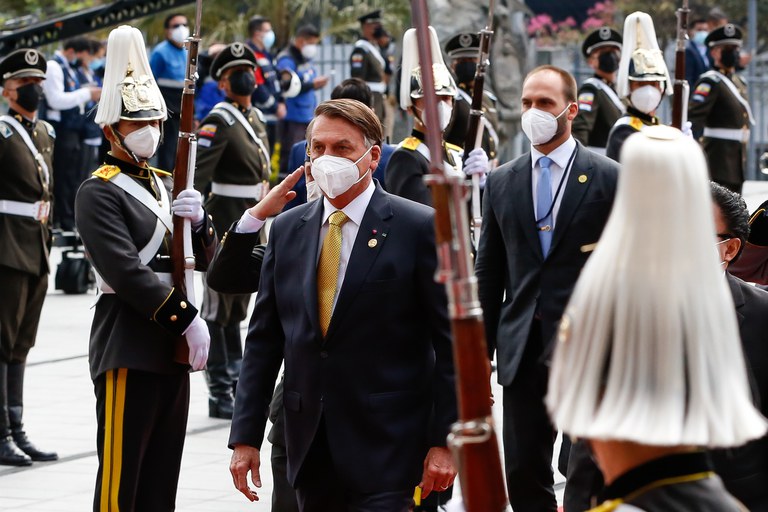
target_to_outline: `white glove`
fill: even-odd
[[[485,152],[482,148],[476,148],[470,152],[468,157],[464,164],[463,170],[467,176],[480,175],[480,183],[481,187],[484,186],[487,173],[489,170],[489,160]]]
[[[172,203],[172,211],[174,215],[190,219],[194,227],[199,227],[203,222],[205,213],[202,207],[202,196],[196,189],[185,189],[179,193],[176,199]]]
[[[692,125],[691,121],[686,121],[683,125],[681,130],[684,135],[690,138],[693,138]]]
[[[210,342],[210,334],[206,322],[196,315],[194,320],[187,328],[184,333],[189,349],[189,363],[193,370],[197,371],[205,368],[208,357]]]

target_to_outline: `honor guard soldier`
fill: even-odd
[[[427,205],[432,205],[432,196],[423,179],[430,171],[430,150],[425,142],[426,125],[423,113],[424,92],[421,79],[422,71],[419,65],[416,35],[415,29],[409,29],[403,36],[402,78],[400,82],[400,104],[402,109],[410,112],[414,119],[414,127],[411,136],[403,140],[391,156],[386,169],[386,188],[388,192]],[[432,42],[432,56],[435,93],[437,97],[440,132],[443,133],[451,121],[457,89],[453,78],[445,65],[440,52],[440,45],[434,28],[430,27]],[[462,167],[463,152],[460,146],[443,141],[443,157],[446,167],[456,172],[479,173],[485,175],[488,168],[488,158],[481,147],[473,151]]]
[[[9,105],[8,115],[0,116],[0,166],[2,170],[2,185],[0,189],[0,237],[3,241],[3,248],[0,252],[0,376],[0,465],[25,466],[35,461],[49,461],[58,459],[57,453],[40,451],[28,439],[23,429],[23,381],[28,352],[34,346],[50,270],[48,258],[51,241],[50,210],[52,198],[52,156],[55,134],[50,124],[37,118],[37,111],[43,93],[41,83],[45,79],[46,63],[44,56],[35,49],[19,49],[9,54],[0,63],[0,85],[3,97]]]
[[[451,38],[445,45],[445,52],[451,59],[451,68],[456,76],[458,89],[454,107],[453,118],[443,138],[448,142],[463,147],[466,139],[470,115],[475,76],[479,58],[480,44],[480,36],[475,33],[460,33]],[[498,114],[496,106],[497,98],[490,92],[484,89],[482,101],[482,112],[483,134],[481,146],[492,161],[496,159],[499,140],[498,133]]]
[[[668,70],[658,44],[652,18],[647,14],[639,11],[629,15],[625,20],[624,31],[624,40],[617,80],[617,92],[619,97],[628,102],[626,112],[618,119],[609,133],[605,155],[618,162],[623,143],[632,134],[642,130],[646,126],[659,125],[659,119],[654,115],[664,94],[672,95],[672,88]]]
[[[751,126],[755,124],[747,98],[746,85],[743,78],[735,72],[739,62],[740,49],[742,45],[742,31],[738,26],[729,23],[710,32],[705,41],[710,50],[714,69],[705,72],[694,86],[688,109],[688,116],[695,136],[703,136],[700,140],[706,154],[712,180],[736,192],[740,192],[745,179],[744,172],[747,147]]]
[[[622,35],[609,27],[601,27],[587,36],[582,45],[582,53],[587,63],[594,71],[594,75],[586,80],[581,86],[578,92],[578,100],[579,112],[573,122],[573,136],[591,150],[604,155],[609,133],[615,122],[625,113],[625,107],[614,90],[622,46]]]
[[[96,302],[89,351],[89,364],[96,395],[98,468],[93,510],[174,510],[188,412],[189,392],[189,369],[200,370],[206,365],[209,341],[208,329],[190,300],[172,284],[169,252],[173,235],[172,214],[190,219],[197,270],[205,270],[216,247],[216,235],[209,216],[203,211],[201,194],[191,189],[179,193],[177,199],[170,201],[171,174],[148,166],[148,160],[155,154],[161,136],[160,125],[167,115],[165,103],[149,67],[143,38],[138,28],[122,26],[110,32],[102,96],[95,119],[112,147],[103,164],[81,186],[76,199],[76,219],[87,254],[96,272],[101,292]],[[175,343],[185,343],[189,349],[188,360],[176,362]]]
[[[213,60],[210,73],[226,96],[226,100],[217,104],[203,120],[198,131],[197,169],[195,175],[195,188],[200,191],[212,190],[205,203],[206,210],[213,216],[215,229],[222,234],[248,209],[254,206],[267,192],[270,167],[266,127],[260,111],[250,105],[256,84],[254,76],[257,60],[253,52],[243,44],[238,42],[228,45]],[[202,316],[207,322],[211,337],[211,346],[207,368],[209,392],[209,416],[230,419],[233,411],[233,396],[242,358],[242,344],[240,336],[240,322],[246,318],[250,295],[219,294],[206,286],[202,308]]]
[[[374,111],[383,123],[385,116],[384,102],[387,91],[387,77],[385,73],[387,62],[381,51],[374,33],[378,27],[381,27],[381,10],[376,10],[358,18],[361,25],[361,38],[355,43],[355,47],[350,56],[351,77],[363,79],[371,90],[374,98]]]

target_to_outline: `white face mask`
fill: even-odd
[[[445,130],[450,123],[452,118],[453,108],[449,103],[443,101],[439,101],[437,107],[439,120],[440,130],[441,132]],[[414,109],[419,112],[419,117],[422,122],[426,125],[423,120],[423,109],[419,109],[413,106]]]
[[[175,42],[179,44],[184,43],[189,36],[190,32],[188,26],[180,25],[172,30],[171,35],[171,39]]]
[[[318,50],[318,44],[307,44],[302,47],[301,51],[302,55],[305,59],[309,60],[313,59],[316,55]]]
[[[359,176],[359,171],[357,164],[372,150],[372,146],[356,161],[352,161],[346,158],[329,155],[324,155],[312,161],[311,173],[317,185],[329,199],[333,199],[346,192],[353,186],[361,181],[370,172],[369,168],[363,176]]]
[[[322,197],[322,193],[318,186],[316,181],[306,182],[307,202],[310,202],[321,197]]]
[[[558,125],[558,119],[567,111],[571,104],[569,103],[563,111],[557,117],[550,113],[532,107],[522,114],[521,122],[523,131],[533,145],[541,145],[549,142],[556,136]]]
[[[143,159],[149,159],[155,154],[161,135],[160,129],[149,125],[130,133],[124,137],[124,143],[127,149],[132,152],[137,157]]]
[[[632,91],[630,98],[632,105],[638,110],[644,113],[649,114],[657,108],[661,100],[661,91],[656,86],[646,85]]]

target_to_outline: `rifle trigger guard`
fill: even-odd
[[[461,422],[457,422],[452,425],[450,434],[447,437],[447,442],[452,449],[457,450],[466,444],[480,444],[489,440],[493,431],[491,423],[492,419],[487,417]]]

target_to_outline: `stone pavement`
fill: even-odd
[[[45,450],[56,450],[61,458],[57,462],[35,463],[31,467],[19,468],[0,466],[0,512],[84,512],[92,509],[93,490],[97,465],[95,434],[95,399],[87,361],[88,339],[95,293],[80,295],[67,295],[55,290],[51,274],[48,294],[44,307],[36,346],[30,353],[25,388],[25,427],[32,441]],[[183,512],[216,512],[269,511],[272,487],[271,472],[269,468],[270,446],[265,440],[262,457],[262,484],[259,502],[251,503],[235,490],[228,470],[230,451],[227,447],[229,421],[207,418],[207,390],[203,372],[191,374],[191,396],[188,426],[177,499],[177,510]],[[562,500],[563,476],[556,474],[557,499]],[[52,253],[52,268],[56,268],[61,257],[59,248]],[[500,409],[499,405],[494,409],[497,425],[501,426]],[[494,382],[494,392],[500,405],[501,389]],[[198,276],[198,295],[201,289]]]

